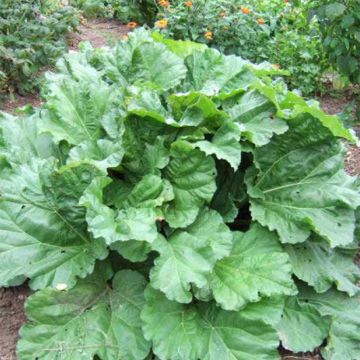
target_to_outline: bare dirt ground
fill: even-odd
[[[25,321],[24,308],[24,302],[31,292],[26,285],[8,289],[0,289],[0,360],[16,360],[16,356],[15,352],[19,329]],[[90,41],[94,47],[99,47],[107,45],[112,45],[128,31],[125,26],[114,20],[92,20],[81,26],[78,33],[71,34],[69,38],[69,46],[71,50],[77,50],[78,46],[81,41]],[[30,94],[26,96],[16,96],[14,101],[7,100],[6,102],[0,103],[0,110],[12,113],[16,112],[16,108],[21,107],[27,104],[31,104],[36,107],[42,104],[41,100],[38,94]],[[343,110],[350,99],[346,96],[335,98],[328,96],[319,99],[325,111],[331,114],[336,114]],[[360,175],[360,149],[355,147],[349,146],[349,151],[347,155],[347,168],[348,172],[354,175]],[[285,350],[281,350],[282,360],[323,360],[318,351],[311,353],[294,354]]]
[[[0,325],[1,323],[0,332],[0,360],[16,360],[15,352],[15,348],[18,337],[18,330],[25,321],[25,317],[23,307],[26,299],[30,292],[26,285],[14,288],[6,289],[0,289]]]
[[[78,46],[81,41],[89,41],[93,47],[101,47],[107,45],[113,45],[124,35],[128,32],[128,28],[124,25],[120,23],[116,20],[112,20],[94,19],[96,20],[91,20],[86,23],[79,28],[79,32],[71,34],[69,38],[69,45],[71,50],[77,50]]]

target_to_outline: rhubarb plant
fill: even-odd
[[[235,56],[227,56],[199,44],[163,39],[144,30],[137,30],[113,49],[96,49],[84,44],[82,52],[69,54],[58,62],[57,72],[48,74],[43,108],[29,109],[26,116],[14,117],[2,112],[0,139],[0,285],[7,287],[27,282],[34,292],[24,305],[28,321],[21,329],[17,352],[19,360],[42,359],[212,360],[277,359],[279,346],[296,352],[320,349],[325,359],[353,360],[360,358],[360,308],[357,283],[360,272],[354,261],[357,249],[357,210],[360,205],[359,182],[344,171],[345,140],[356,143],[357,139],[336,117],[324,114],[317,103],[305,100],[271,77],[282,73],[264,64],[256,66]]]

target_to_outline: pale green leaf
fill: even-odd
[[[51,137],[47,134],[39,134],[38,128],[39,114],[38,112],[28,117],[16,117],[9,114],[3,113],[0,112],[0,158],[3,158],[7,162],[11,162],[19,164],[29,162],[33,157],[46,158],[53,156],[60,157],[58,150],[52,142]]]
[[[233,96],[249,88],[256,78],[247,67],[246,62],[238,57],[234,56],[225,56],[214,49],[208,49],[204,51],[194,51],[193,54],[186,59],[186,64],[189,70],[188,75],[189,88],[193,90],[201,92],[211,96],[217,95],[222,99]]]
[[[284,313],[280,322],[276,327],[283,347],[294,352],[302,352],[313,351],[316,347],[320,346],[329,333],[330,319],[322,317],[318,311],[315,308],[308,304],[299,304],[296,297],[290,297],[285,301]]]
[[[126,259],[132,262],[142,262],[146,260],[150,251],[151,251],[151,246],[148,242],[135,240],[131,240],[127,241],[119,241],[114,243],[110,246],[112,250],[116,250],[118,253]]]
[[[238,310],[242,308],[249,302],[255,302],[260,300],[263,296],[286,295],[296,294],[296,288],[291,278],[292,271],[288,256],[282,249],[276,234],[256,224],[246,233],[235,233],[233,248],[230,255],[217,262],[212,273],[209,276],[210,285],[216,302],[220,304],[223,309],[228,310]]]
[[[211,98],[199,92],[190,92],[188,93],[177,93],[170,95],[167,99],[167,101],[179,126],[208,126],[210,129],[216,126],[220,126],[228,116],[223,111],[219,110],[217,105],[213,102]]]
[[[318,294],[310,288],[302,287],[299,297],[301,301],[311,305],[324,317],[331,316],[331,322],[330,331],[326,347],[321,351],[325,359],[336,360],[352,360],[360,358],[360,300],[359,296],[350,298],[345,294],[332,289],[323,294]]]
[[[161,255],[155,260],[155,264],[150,273],[151,282],[154,287],[163,291],[170,300],[175,300],[182,303],[188,303],[192,301],[191,287],[191,283],[201,288],[207,284],[207,280],[206,276],[211,272],[217,259],[220,259],[229,254],[232,242],[232,233],[223,222],[221,216],[212,210],[202,212],[193,224],[183,231],[175,231],[166,242],[166,238],[160,237],[153,243],[152,248]]]
[[[241,160],[241,150],[240,139],[241,135],[240,128],[234,123],[229,122],[220,127],[213,137],[211,141],[204,140],[195,142],[194,145],[197,147],[207,155],[215,155],[219,159],[226,160],[232,167],[236,171],[240,164]]]
[[[180,58],[172,52],[168,50],[166,46],[160,43],[150,43],[144,42],[135,48],[132,55],[132,62],[129,76],[137,83],[145,83],[149,82],[154,84],[163,90],[168,90],[179,84],[186,75],[186,68],[181,58]]]
[[[244,359],[253,360],[271,360],[278,359],[277,349],[279,341],[275,330],[264,322],[249,315],[245,309],[241,312],[230,312],[219,309],[215,303],[204,303],[185,305],[170,301],[160,292],[155,290],[149,286],[145,291],[146,303],[141,314],[145,337],[153,342],[153,352],[162,360],[216,360],[220,359],[229,360],[240,360]]]
[[[151,242],[155,240],[157,236],[156,222],[156,212],[151,208],[141,208],[131,207],[121,210],[115,210],[104,204],[103,197],[104,188],[111,182],[111,179],[106,177],[98,177],[88,186],[79,202],[87,208],[86,218],[88,225],[88,229],[93,235],[96,238],[104,239],[108,245],[120,241],[137,240]]]
[[[109,110],[113,103],[116,92],[102,80],[84,82],[80,83],[68,77],[61,75],[53,75],[53,79],[49,85],[49,92],[47,95],[47,111],[42,113],[40,124],[40,129],[45,132],[49,132],[57,143],[64,139],[75,146],[85,141],[95,142],[100,136],[102,129],[101,124],[101,120]]]
[[[119,165],[122,159],[124,152],[120,141],[114,141],[107,139],[100,139],[95,142],[89,141],[85,141],[77,146],[72,148],[69,153],[68,164],[74,162],[86,162],[95,166],[106,174],[107,168],[113,168]]]
[[[268,143],[274,134],[283,134],[288,130],[288,126],[285,121],[276,116],[276,107],[267,98],[255,91],[250,91],[246,93],[237,101],[236,105],[229,109],[229,114],[234,121],[238,122],[241,126],[242,135],[248,140],[258,146],[262,146]]]
[[[183,141],[174,142],[171,149],[171,159],[169,165],[165,168],[164,175],[167,180],[171,183],[174,193],[174,200],[164,207],[165,218],[172,227],[185,227],[193,222],[197,216],[201,207],[209,203],[216,189],[215,180],[216,174],[215,161],[210,157],[208,157],[198,150],[192,148],[191,144]]]
[[[279,233],[281,241],[285,243],[294,243],[305,242],[312,230],[326,239],[332,247],[350,244],[353,240],[355,225],[355,219],[354,210],[360,205],[360,194],[355,190],[354,179],[345,174],[343,160],[344,150],[341,144],[337,143],[329,132],[316,121],[312,119],[299,119],[292,121],[290,129],[286,134],[274,138],[271,143],[254,151],[255,163],[259,170],[251,169],[247,177],[248,192],[251,198],[251,211],[253,219]]]
[[[17,285],[30,278],[30,286],[35,289],[42,288],[49,286],[54,287],[61,283],[67,284],[68,288],[74,286],[77,277],[84,277],[93,271],[95,259],[104,259],[107,255],[107,250],[102,241],[92,239],[86,231],[86,226],[84,209],[78,206],[78,201],[81,194],[91,180],[91,170],[83,166],[64,170],[60,172],[55,171],[53,163],[46,160],[40,160],[34,159],[32,163],[19,166],[1,176],[0,225],[1,240],[0,245],[0,284],[4,286]]]
[[[111,287],[107,285],[106,278],[102,268],[101,275],[93,275],[87,279],[79,282],[76,287],[70,290],[61,291],[53,289],[45,289],[28,298],[26,305],[26,312],[28,319],[28,324],[23,327],[20,332],[21,339],[18,344],[17,351],[20,360],[40,359],[47,360],[58,358],[64,360],[93,359],[96,354],[103,360],[116,360],[120,359],[141,360],[145,358],[149,351],[150,345],[144,338],[141,328],[140,313],[144,304],[144,290],[146,281],[141,274],[127,270],[119,271],[113,279]]]
[[[314,287],[317,292],[322,293],[330,289],[333,284],[341,291],[347,292],[349,296],[353,296],[360,291],[357,282],[360,278],[360,269],[354,262],[355,255],[353,251],[339,248],[332,249],[320,238],[312,235],[305,243],[294,245],[287,245],[285,248],[290,258],[294,273],[298,278],[306,282],[310,285]]]

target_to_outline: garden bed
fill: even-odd
[[[3,324],[0,329],[0,360],[11,360],[16,359],[15,350],[16,344],[18,337],[18,330],[25,321],[23,306],[26,299],[30,292],[27,286],[25,285],[20,287],[7,289],[0,289],[0,322]],[[89,40],[94,47],[98,47],[116,42],[121,36],[127,32],[126,27],[113,20],[108,21],[100,20],[93,20],[81,26],[79,34],[73,34],[69,39],[71,46],[71,50],[76,51],[80,41]],[[1,105],[2,110],[9,112],[14,112],[17,107],[30,103],[35,106],[41,105],[41,101],[35,93],[26,97],[16,97],[14,101],[9,101]],[[347,171],[353,175],[360,175],[360,153],[359,149],[353,146],[349,146],[349,151],[347,155]],[[322,101],[323,107],[327,112],[332,114],[340,112],[344,107],[349,99],[340,100],[326,97]],[[321,356],[318,352],[296,355],[286,352],[282,352],[283,360],[303,359],[320,360]]]

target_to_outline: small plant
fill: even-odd
[[[47,8],[45,1],[27,0],[2,0],[0,4],[0,68],[1,72],[0,77],[0,92],[11,92],[16,91],[23,93],[32,89],[37,84],[36,80],[33,76],[39,72],[45,66],[53,63],[64,53],[67,48],[65,40],[65,36],[70,29],[75,29],[79,22],[79,18],[77,13],[72,7],[57,8],[57,11],[44,13],[40,10],[51,10],[55,4],[51,3]]]
[[[358,180],[344,173],[344,149],[341,139],[357,142],[352,132],[344,127],[336,116],[325,115],[316,103],[306,101],[295,93],[287,91],[281,82],[270,80],[278,71],[270,67],[256,66],[235,56],[225,56],[203,45],[166,39],[138,29],[114,49],[94,50],[85,45],[82,53],[68,55],[58,62],[58,73],[49,74],[44,107],[23,118],[2,114],[0,138],[1,169],[0,178],[0,286],[18,285],[29,279],[30,288],[38,291],[26,301],[27,324],[21,329],[17,351],[19,360],[48,359],[118,359],[137,360],[157,358],[162,360],[277,359],[279,345],[296,352],[320,348],[325,359],[353,360],[359,358],[360,307],[358,293],[359,268],[353,263],[357,245],[355,234],[360,197]]]

